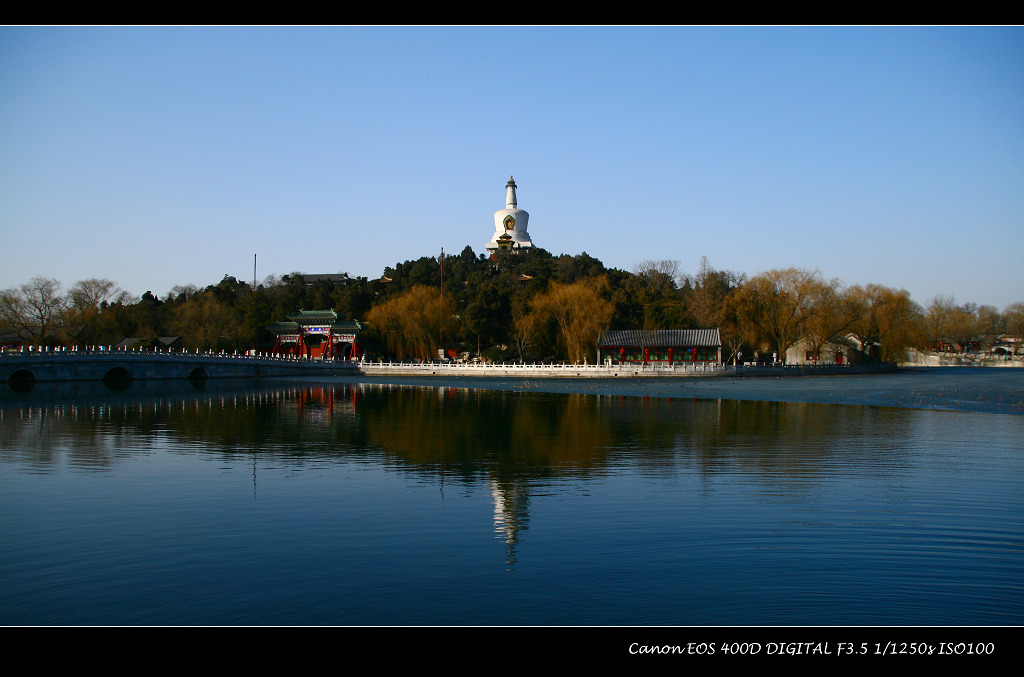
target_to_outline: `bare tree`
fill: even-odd
[[[957,305],[953,296],[938,295],[931,300],[925,311],[924,319],[930,341],[933,346],[940,347],[948,341],[958,345],[958,350],[966,352],[972,341],[982,338],[985,329],[980,321],[984,313],[984,308],[972,303]]]
[[[107,304],[123,302],[129,299],[130,295],[119,287],[116,283],[108,279],[89,278],[75,283],[69,291],[67,296],[69,304],[80,311],[99,309]]]
[[[675,289],[684,282],[685,276],[682,272],[679,261],[672,259],[665,259],[661,260],[643,260],[635,266],[633,272],[644,279],[649,286],[662,290],[666,288]]]
[[[22,331],[38,345],[60,325],[63,311],[67,304],[67,298],[61,293],[62,285],[55,279],[37,276],[27,283],[0,293],[0,322],[9,328]]]
[[[114,282],[108,279],[89,278],[78,282],[68,291],[66,304],[62,312],[63,318],[60,334],[64,342],[69,344],[78,341],[86,343],[100,342],[104,338],[110,338],[111,328],[105,320],[109,318],[108,307],[115,304],[130,304],[136,301],[129,293],[123,290]]]
[[[695,326],[701,328],[721,327],[728,313],[726,301],[730,293],[745,281],[744,276],[728,271],[719,271],[711,267],[707,257],[703,256],[696,274],[689,278],[690,286],[688,298],[688,311],[691,319]]]
[[[175,299],[180,302],[188,301],[201,290],[194,284],[185,284],[183,285],[174,285],[165,297],[169,300]]]

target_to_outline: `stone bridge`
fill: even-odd
[[[137,379],[177,379],[204,380],[210,378],[243,378],[281,376],[327,376],[354,375],[359,373],[357,363],[344,361],[321,361],[290,357],[260,356],[204,353],[141,351],[48,351],[44,352],[19,352],[0,355],[0,382],[8,383],[14,388],[29,387],[36,382],[104,381],[110,384],[125,383]]]

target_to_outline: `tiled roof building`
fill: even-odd
[[[719,328],[709,329],[677,330],[610,330],[604,332],[598,342],[598,362],[608,359],[618,363],[651,363],[674,364],[686,362],[721,362],[721,341]]]

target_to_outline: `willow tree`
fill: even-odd
[[[740,358],[741,352],[745,346],[751,347],[756,350],[766,341],[763,331],[757,326],[747,321],[740,309],[740,298],[742,286],[731,290],[722,300],[721,311],[717,321],[723,346],[723,356],[726,363],[731,362],[735,365]]]
[[[929,341],[935,346],[940,346],[948,340],[960,345],[960,351],[967,351],[967,346],[983,332],[979,324],[979,307],[973,303],[957,305],[953,296],[937,295],[930,301],[924,312],[924,324],[929,335]]]
[[[823,348],[836,337],[848,334],[851,327],[863,314],[863,308],[854,300],[854,296],[837,279],[827,280],[820,279],[817,284],[816,297],[813,302],[816,307],[805,324],[805,330],[802,337],[813,354],[820,355]]]
[[[366,321],[380,332],[389,351],[400,358],[413,357],[429,360],[436,356],[440,343],[442,329],[453,336],[458,329],[457,318],[453,315],[454,301],[446,294],[443,302],[437,289],[424,285],[417,285],[405,292],[371,309],[366,317]]]
[[[737,311],[741,320],[753,324],[776,346],[780,360],[785,361],[786,350],[797,343],[810,329],[813,320],[820,314],[829,310],[823,303],[828,285],[823,279],[820,272],[794,268],[773,270],[753,276],[738,290],[736,300]]]
[[[175,305],[171,310],[168,325],[173,332],[182,336],[186,347],[191,350],[226,349],[237,348],[236,341],[239,326],[241,322],[240,314],[226,302],[219,300],[209,290],[194,295],[183,303]]]
[[[1024,303],[1018,302],[1007,306],[1002,313],[1002,320],[1005,331],[1012,337],[1020,338],[1024,336]]]
[[[922,343],[924,333],[921,307],[911,299],[909,292],[870,283],[866,287],[854,286],[846,291],[848,301],[859,309],[858,318],[850,325],[850,332],[856,336],[862,345],[864,352],[883,361],[895,362],[903,358],[906,348],[915,347]]]
[[[565,349],[570,361],[577,363],[587,361],[587,355],[596,351],[596,345],[601,333],[610,326],[613,310],[613,304],[601,295],[609,289],[606,276],[595,278],[583,279],[571,284],[564,284],[553,281],[546,291],[534,297],[530,302],[530,309],[526,323],[537,332],[543,331],[545,326],[554,325],[560,345]]]

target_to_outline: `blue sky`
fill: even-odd
[[[1001,308],[1024,297],[1024,29],[1016,27],[250,27],[5,27],[0,33],[0,289],[15,286],[38,274],[56,278],[68,286],[85,277],[107,277],[137,295],[149,289],[162,298],[174,284],[214,285],[227,273],[248,281],[258,254],[258,275],[341,272],[375,278],[394,263],[471,246],[478,255],[493,231],[492,213],[504,206],[504,183],[514,174],[534,242],[555,254],[588,252],[609,266],[630,269],[644,259],[676,259],[693,273],[705,254],[715,268],[752,273],[790,266],[815,268],[848,284],[877,283],[908,290],[922,306],[937,294]]]

